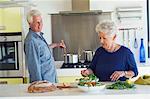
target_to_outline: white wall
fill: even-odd
[[[118,27],[141,27],[144,29],[137,31],[137,35],[138,47],[136,50],[133,45],[134,43],[134,36],[133,31],[131,31],[130,36],[130,48],[134,54],[135,56],[136,62],[140,63],[139,62],[139,52],[140,42],[140,38],[144,38],[144,44],[146,52],[146,62],[148,63],[148,57],[147,53],[148,54],[147,50],[148,52],[147,39],[147,19],[146,14],[147,16],[146,9],[146,0],[91,0],[90,3],[90,9],[93,10],[97,10],[97,9],[101,10],[105,12],[109,11],[113,11],[113,20],[117,23]],[[116,8],[119,7],[136,7],[134,6],[139,6],[143,7],[142,9],[143,11],[142,16],[142,20],[137,20],[139,21],[135,20],[133,21],[131,20],[127,20],[129,21],[125,20],[124,22],[119,22],[117,18],[116,17]],[[119,30],[118,32],[118,36],[117,43],[123,44],[122,43],[122,32],[121,34]],[[127,34],[126,32],[125,34]],[[125,45],[126,47],[126,44]]]

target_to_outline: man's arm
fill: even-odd
[[[39,52],[38,48],[34,43],[32,40],[30,43],[29,41],[28,45],[27,43],[25,48],[26,52],[26,58],[29,72],[30,78],[30,82],[42,80],[41,74],[40,63],[39,56]]]
[[[49,45],[50,48],[54,48],[58,47],[62,48],[66,48],[66,46],[63,40],[62,39],[60,43],[53,43]]]

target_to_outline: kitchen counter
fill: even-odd
[[[43,93],[29,93],[28,94],[27,89],[29,85],[29,84],[10,85],[5,84],[1,85],[0,86],[0,99],[7,99],[5,98],[14,99],[35,99],[33,98],[40,99],[51,99],[49,98],[56,99],[63,99],[61,98],[65,97],[65,99],[71,99],[69,98],[76,99],[79,97],[82,98],[90,98],[88,97],[94,98],[95,96],[95,99],[100,98],[118,98],[123,99],[132,98],[141,99],[145,99],[150,97],[150,85],[136,85],[136,87],[135,89],[117,90],[113,90],[105,89],[94,91],[89,92],[85,92],[78,88],[58,89],[56,91]],[[107,84],[109,83],[104,83]]]

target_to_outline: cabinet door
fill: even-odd
[[[0,82],[2,83],[11,84],[23,84],[23,78],[0,78]]]
[[[21,12],[21,8],[17,7],[12,7],[14,8],[4,8],[3,11],[4,9],[3,14],[3,18],[1,19],[5,20],[2,22],[4,22],[5,30],[2,32],[21,32],[22,30],[22,21]]]
[[[2,8],[0,8],[0,26],[2,26]]]
[[[4,25],[3,22],[4,24],[3,20],[4,22],[3,17],[3,8],[0,8],[0,30],[1,32],[4,28]]]

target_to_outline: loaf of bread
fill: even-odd
[[[37,93],[48,92],[56,90],[57,87],[53,84],[47,81],[36,81],[34,82],[33,82],[29,85],[28,90],[29,93]]]

